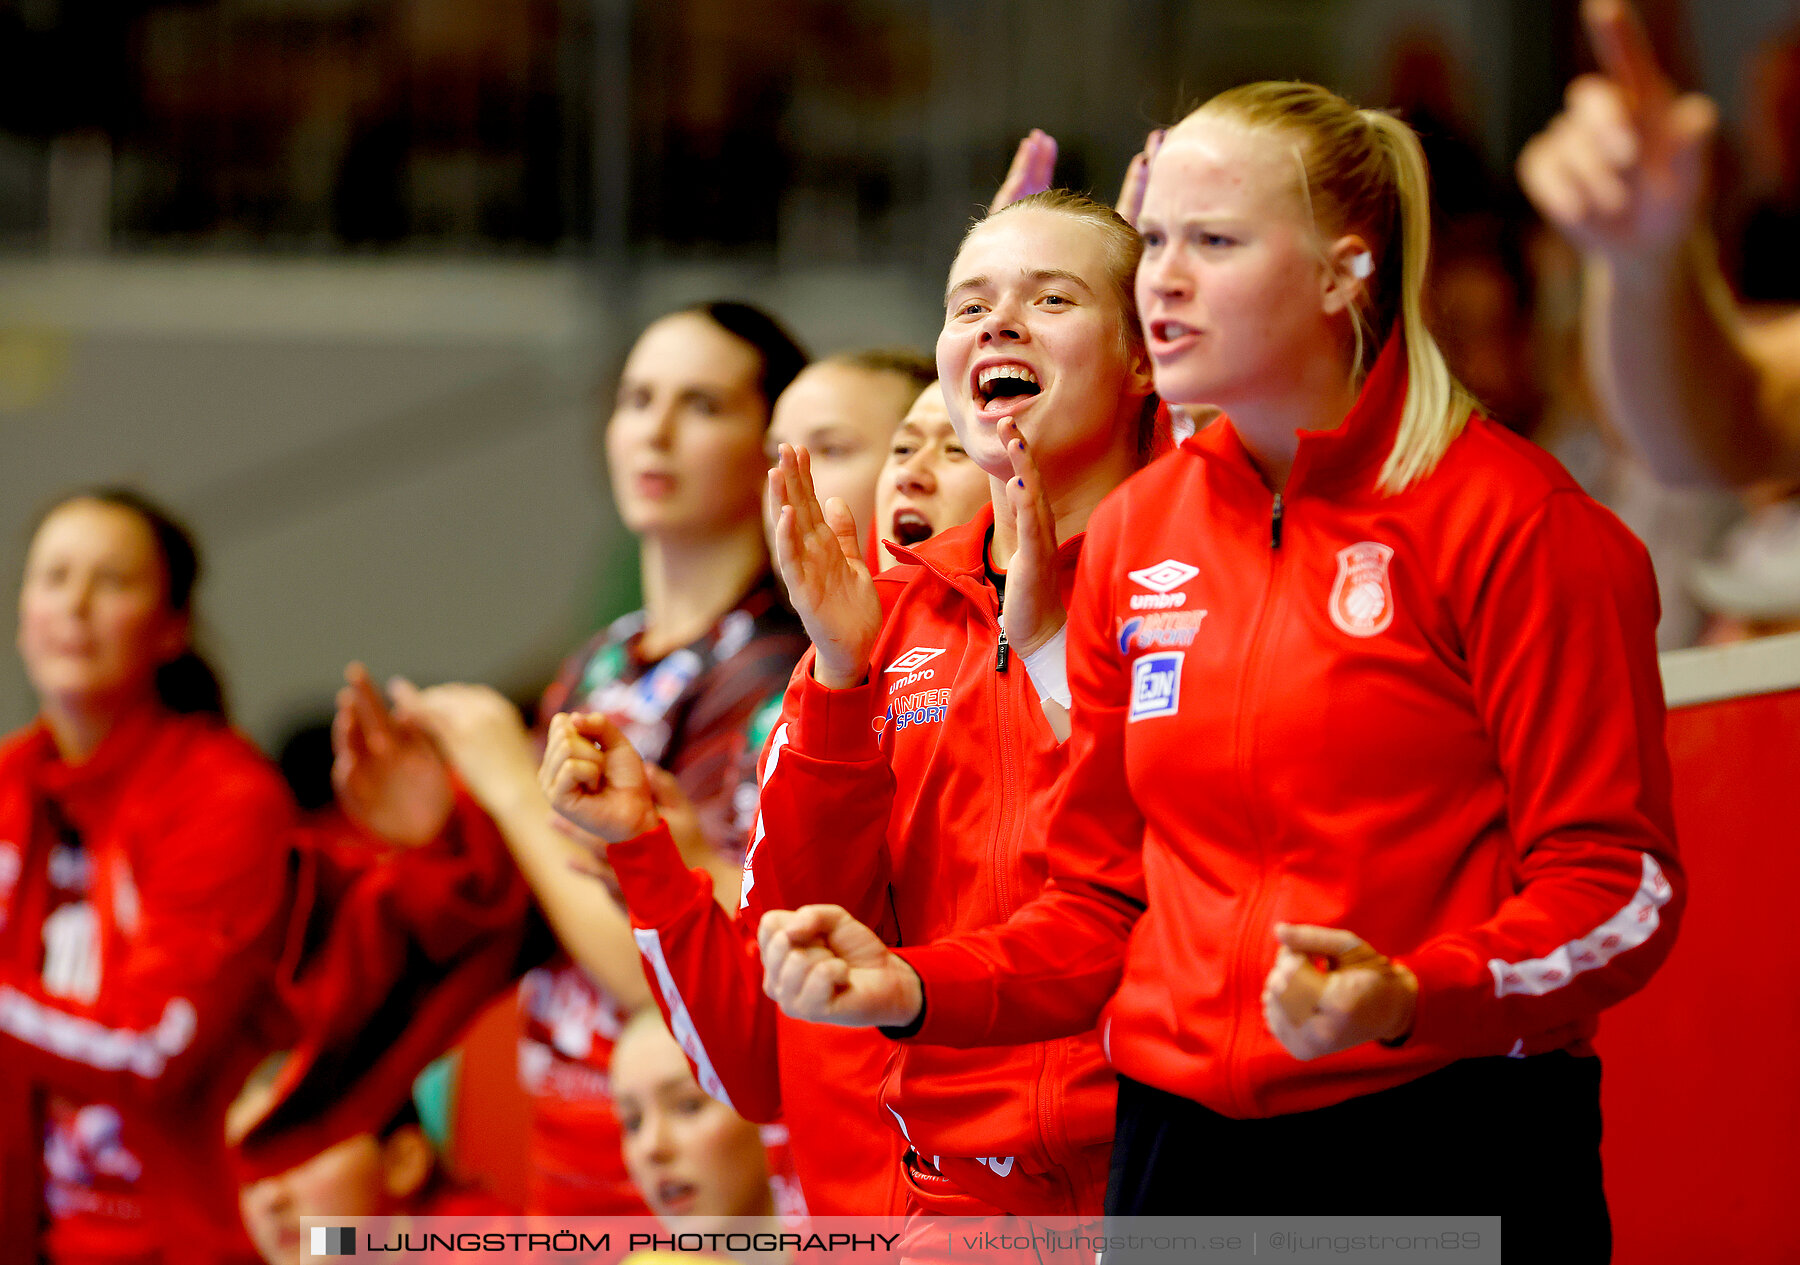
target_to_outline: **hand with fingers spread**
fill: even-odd
[[[858,1027],[907,1025],[918,1019],[924,1000],[918,976],[902,959],[890,952],[874,932],[837,905],[810,905],[794,911],[772,911],[764,915],[757,930],[764,968],[764,992],[792,1017],[808,1021]]]
[[[1265,981],[1262,997],[1265,1020],[1271,1032],[1296,1059],[1306,1061],[1349,1048],[1370,1040],[1395,1040],[1411,1032],[1419,983],[1410,970],[1391,961],[1350,931],[1306,925],[1276,924],[1275,933],[1280,946],[1275,963]]]
[[[352,662],[345,671],[346,685],[338,691],[332,730],[333,759],[332,780],[340,806],[354,822],[394,843],[412,847],[426,843],[441,834],[452,812],[454,795],[448,766],[428,735],[415,721],[392,714],[363,664]]]
[[[1701,94],[1677,95],[1657,61],[1637,15],[1625,0],[1587,0],[1582,11],[1602,72],[1577,78],[1568,88],[1565,111],[1523,149],[1518,160],[1519,181],[1543,215],[1580,248],[1612,259],[1657,261],[1677,250],[1698,225],[1708,147],[1717,124],[1717,107]]]
[[[1120,216],[1135,228],[1141,212],[1150,169],[1166,135],[1166,129],[1155,129],[1147,135],[1144,147],[1129,163],[1115,207]]]
[[[1001,620],[1010,647],[1021,656],[1028,656],[1051,641],[1065,626],[1067,615],[1058,589],[1056,559],[1058,546],[1054,515],[1047,498],[1041,475],[1013,418],[1003,418],[996,429],[1012,465],[1013,477],[1006,484],[1006,498],[1016,535],[1016,551],[1006,565],[1006,594]]]
[[[1027,196],[1045,191],[1051,187],[1058,154],[1058,145],[1054,138],[1040,129],[1034,129],[1020,141],[1008,171],[987,210],[990,215]]]
[[[536,797],[537,759],[532,740],[516,707],[499,692],[485,685],[458,683],[441,684],[421,690],[401,677],[389,683],[399,717],[428,733],[483,808],[498,819]]]
[[[602,713],[560,713],[552,719],[539,777],[540,789],[557,814],[609,845],[633,838],[653,828],[660,819],[650,777],[642,759],[616,724]]]
[[[853,519],[843,501],[835,496],[821,509],[811,481],[809,453],[805,447],[782,444],[777,465],[770,469],[767,508],[772,518],[777,563],[790,600],[815,647],[814,678],[833,690],[859,685],[868,673],[870,656],[882,625],[882,613]]]

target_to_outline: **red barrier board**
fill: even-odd
[[[1598,1042],[1603,1061],[1604,1158],[1618,1265],[1674,1265],[1697,1261],[1800,1261],[1800,1217],[1796,1217],[1793,1188],[1800,1173],[1800,999],[1787,964],[1790,903],[1800,881],[1800,689],[1673,709],[1668,724],[1680,847],[1690,882],[1690,901],[1678,941],[1666,965],[1642,992],[1604,1015]]]

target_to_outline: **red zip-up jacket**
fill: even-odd
[[[86,762],[67,766],[40,721],[0,744],[0,1100],[8,1133],[0,1137],[0,1188],[15,1215],[19,1199],[51,1210],[42,1250],[49,1259],[222,1262],[256,1259],[239,1223],[223,1133],[224,1110],[262,1050],[241,1032],[272,983],[283,924],[292,811],[287,788],[251,744],[212,716],[178,716],[148,705],[121,718]],[[35,1226],[4,1225],[6,1252],[33,1257]]]
[[[647,980],[669,1026],[705,1091],[753,1122],[784,1121],[789,1131],[788,1152],[809,1212],[822,1216],[887,1214],[903,1212],[897,1140],[879,1103],[879,1088],[894,1046],[876,1031],[806,1023],[786,1017],[764,993],[754,923],[740,923],[719,906],[705,870],[688,870],[665,825],[609,848],[607,854],[632,921]]]
[[[1021,661],[1001,641],[996,592],[985,579],[984,548],[994,515],[990,506],[970,521],[910,550],[892,549],[908,563],[875,577],[885,619],[872,655],[870,682],[852,689],[831,691],[811,678],[811,652],[798,666],[784,702],[783,720],[765,755],[759,821],[746,857],[744,901],[752,915],[818,902],[840,903],[895,944],[915,944],[1001,923],[1038,893],[1047,874],[1041,823],[1065,759]],[[883,1089],[883,1105],[920,1156],[980,1160],[999,1181],[978,1194],[1012,1213],[1049,1210],[1010,1200],[1006,1181],[1016,1164],[1027,1174],[1092,1173],[1093,1151],[1112,1139],[1115,1084],[1094,1033],[979,1051],[915,1044],[892,1060]],[[1057,561],[1066,598],[1081,548],[1079,537],[1062,545]]]
[[[1108,1054],[1121,1073],[1239,1118],[1303,1111],[1395,1085],[1463,1057],[1585,1048],[1600,1009],[1639,988],[1668,954],[1685,896],[1674,838],[1656,648],[1657,594],[1645,549],[1544,452],[1477,416],[1430,475],[1394,497],[1375,487],[1405,396],[1405,349],[1393,339],[1340,429],[1304,433],[1283,496],[1270,495],[1229,421],[1219,420],[1115,491],[1092,519],[1067,640],[1074,708],[1070,774],[1048,823],[1052,875],[1044,897],[999,930],[903,952],[925,983],[926,1013],[916,1040],[980,1044],[1078,1031],[1102,1011]],[[1346,928],[1410,967],[1420,980],[1415,1027],[1398,1049],[1371,1042],[1307,1064],[1292,1059],[1266,1028],[1258,1001],[1281,921]]]

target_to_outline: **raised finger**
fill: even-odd
[[[821,514],[810,478],[810,456],[803,446],[785,445],[781,447],[781,469],[784,481],[787,505],[792,510],[796,525],[802,537],[809,533],[818,522]]]
[[[989,214],[995,213],[1019,198],[1026,181],[1026,173],[1031,161],[1034,140],[1037,134],[1035,129],[1020,140],[1004,177],[989,208]]]
[[[1623,0],[1583,0],[1582,15],[1599,64],[1605,73],[1619,82],[1632,109],[1639,112],[1664,108],[1672,98],[1672,88],[1656,58],[1653,47],[1635,9]]]

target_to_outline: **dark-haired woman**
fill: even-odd
[[[102,491],[63,500],[40,521],[29,548],[20,599],[18,645],[40,709],[36,721],[0,744],[0,1218],[7,1252],[61,1263],[253,1260],[238,1224],[222,1140],[223,1110],[256,1053],[239,1039],[240,1022],[268,985],[284,894],[291,807],[283,782],[251,744],[227,726],[217,679],[191,646],[192,596],[198,568],[193,542],[165,513],[129,492]]]
[[[805,354],[776,321],[745,303],[709,303],[650,323],[630,350],[604,432],[614,505],[639,544],[645,608],[619,619],[570,658],[543,700],[542,715],[574,707],[612,715],[642,756],[667,771],[663,794],[691,826],[683,833],[696,864],[707,860],[733,891],[745,832],[738,801],[754,715],[781,692],[807,641],[770,575],[759,504],[767,467],[763,447],[774,401],[805,365]],[[612,1043],[629,1014],[650,999],[629,924],[604,885],[570,871],[591,853],[554,829],[537,780],[538,748],[508,700],[483,685],[447,685],[398,693],[401,722],[428,730],[501,832],[566,955],[527,976],[521,990],[520,1075],[534,1103],[527,1211],[540,1214],[644,1214],[622,1162],[607,1076]],[[366,696],[370,727],[382,724],[373,693]]]

